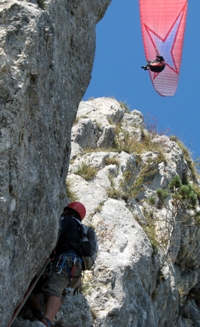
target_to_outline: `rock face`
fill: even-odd
[[[72,128],[71,138],[72,142],[71,157],[67,179],[67,190],[70,200],[78,200],[83,202],[87,208],[85,223],[94,226],[98,236],[99,246],[99,254],[96,262],[92,270],[84,274],[81,293],[76,296],[69,290],[63,301],[61,308],[52,326],[74,327],[125,326],[134,327],[138,326],[161,327],[186,327],[198,326],[200,321],[199,300],[199,287],[200,277],[199,272],[200,230],[198,220],[193,219],[193,210],[187,209],[183,211],[183,204],[179,210],[173,204],[172,198],[173,194],[169,194],[162,205],[158,200],[154,205],[150,205],[148,200],[154,195],[159,188],[164,190],[168,188],[171,180],[178,175],[183,183],[192,185],[199,195],[199,183],[191,162],[187,156],[184,147],[181,149],[176,140],[145,130],[143,115],[138,111],[127,112],[122,104],[113,99],[101,98],[80,103],[76,120]],[[41,326],[41,323],[24,321],[19,317],[14,323],[12,327]]]
[[[52,326],[63,327],[191,327],[200,325],[200,271],[199,262],[200,246],[199,242],[200,236],[199,218],[197,214],[200,193],[198,176],[186,150],[177,139],[157,134],[145,129],[142,113],[136,110],[130,112],[115,99],[103,98],[80,102],[89,82],[95,50],[95,25],[102,17],[110,1],[95,0],[23,1],[4,0],[0,5],[1,32],[0,37],[0,87],[1,123],[0,138],[0,211],[1,215],[0,242],[0,327],[6,327],[15,309],[20,302],[32,279],[52,250],[56,242],[58,227],[58,217],[66,201],[77,199],[85,204],[87,209],[86,224],[92,224],[97,232],[99,244],[99,255],[92,270],[83,274],[82,292],[74,296],[71,289],[67,289],[60,309]],[[42,327],[43,323],[24,321],[19,315],[12,327]],[[178,177],[176,184],[172,187],[172,181]],[[179,184],[184,187],[178,192]]]
[[[28,1],[2,0],[0,6],[0,115],[0,213],[1,217],[0,224],[0,326],[5,327],[35,274],[41,266],[56,242],[58,227],[58,217],[66,200],[66,189],[65,182],[68,168],[71,144],[71,127],[74,121],[79,103],[90,81],[95,49],[95,27],[97,23],[103,16],[111,0],[90,0]]]
[[[102,326],[133,327],[185,327],[200,326],[200,271],[199,267],[200,239],[200,229],[199,218],[194,213],[199,210],[199,180],[185,147],[176,139],[145,130],[142,112],[135,110],[129,112],[118,101],[108,98],[99,98],[80,103],[77,114],[77,118],[72,129],[72,146],[71,157],[67,179],[67,192],[71,200],[80,200],[86,205],[87,211],[85,223],[94,226],[98,236],[99,250],[98,258],[92,270],[83,274],[82,291],[77,296],[72,295],[72,290],[68,289],[60,310],[52,326],[72,327],[98,327]],[[188,187],[195,190],[196,207],[191,209],[189,199],[183,191]],[[41,323],[24,321],[19,316],[12,327],[42,326]],[[178,176],[182,187],[182,193],[176,193],[178,186],[171,188],[171,183]],[[168,191],[167,197],[156,198],[157,190]],[[152,196],[155,196],[155,201],[151,203]]]
[[[139,111],[135,110],[129,113],[115,99],[100,98],[80,103],[76,122],[72,129],[72,145],[71,160],[67,182],[69,191],[85,204],[87,208],[87,217],[86,222],[95,226],[99,238],[100,248],[98,259],[92,273],[84,276],[85,294],[93,315],[93,326],[124,326],[173,327],[198,326],[200,322],[199,290],[200,272],[199,268],[200,238],[199,220],[194,218],[194,211],[184,210],[184,201],[180,207],[173,205],[172,194],[167,197],[164,205],[149,205],[149,199],[159,189],[167,189],[171,180],[178,175],[184,184],[190,183],[199,191],[199,182],[191,161],[186,155],[186,149],[174,139],[170,140],[167,136],[154,134],[144,129],[143,116]]]

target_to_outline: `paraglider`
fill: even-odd
[[[148,61],[146,65],[141,67],[142,68],[145,70],[151,70],[151,71],[159,73],[160,72],[164,70],[165,66],[165,62],[163,56],[157,55],[156,56],[155,60],[151,61]]]
[[[142,36],[147,64],[141,68],[149,71],[151,80],[156,91],[163,96],[173,96],[177,88],[180,71],[184,35],[186,20],[188,0],[140,0],[140,16],[142,31]],[[159,67],[157,71],[153,68],[152,70],[152,65]],[[160,56],[163,60],[161,65],[159,61]]]

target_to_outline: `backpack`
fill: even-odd
[[[77,219],[73,217],[71,218],[75,219],[78,223],[80,228],[81,236],[80,243],[72,243],[70,244],[73,248],[79,254],[83,261],[83,270],[88,270],[91,268],[95,261],[97,257],[98,247],[97,237],[95,232],[93,228],[89,226],[87,226],[83,224]]]

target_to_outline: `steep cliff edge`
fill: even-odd
[[[99,98],[80,103],[75,122],[72,129],[72,149],[68,175],[66,180],[68,196],[72,200],[80,200],[87,206],[87,213],[85,223],[94,226],[98,234],[99,246],[99,254],[95,265],[91,271],[84,274],[81,293],[75,296],[68,290],[53,325],[65,327],[113,326],[122,327],[185,327],[200,326],[200,312],[199,291],[200,273],[199,264],[200,242],[199,199],[200,193],[198,175],[187,150],[181,142],[175,138],[157,134],[144,128],[143,114],[136,110],[128,112],[124,105],[114,99],[106,98]],[[19,317],[12,327],[40,326],[40,323],[25,322]]]
[[[102,326],[129,327],[191,327],[200,325],[200,307],[199,284],[200,280],[199,257],[200,252],[199,201],[200,193],[198,176],[186,149],[175,137],[169,138],[145,129],[142,113],[136,110],[130,112],[115,99],[103,98],[80,102],[89,82],[95,50],[95,25],[102,18],[110,0],[95,0],[23,1],[3,0],[0,5],[1,32],[0,37],[0,168],[0,211],[1,217],[0,240],[0,327],[6,327],[16,307],[21,300],[30,282],[56,243],[58,227],[58,217],[66,201],[78,199],[87,206],[87,215],[85,223],[94,225],[99,241],[99,256],[93,269],[83,275],[82,292],[74,297],[69,288],[52,326],[73,327],[98,327]],[[12,327],[42,327],[41,323],[25,321],[18,317]]]
[[[20,301],[35,273],[41,266],[56,242],[58,227],[57,217],[66,201],[66,190],[65,181],[68,169],[71,141],[71,127],[75,118],[79,103],[90,81],[95,49],[95,26],[102,17],[111,0],[93,0],[25,1],[5,0],[0,3],[0,98],[0,165],[1,169],[0,178],[0,255],[1,259],[0,268],[0,326],[6,326],[16,306]]]

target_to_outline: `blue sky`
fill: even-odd
[[[87,100],[92,97],[113,97],[120,101],[125,102],[131,110],[136,109],[142,112],[146,120],[149,116],[151,123],[157,125],[158,132],[163,132],[169,130],[168,135],[176,135],[185,145],[190,151],[194,159],[200,156],[200,140],[199,136],[200,126],[200,61],[199,57],[200,49],[200,0],[188,0],[188,10],[179,81],[177,91],[173,97],[161,97],[154,89],[150,80],[149,73],[142,70],[141,66],[146,63],[141,33],[139,11],[139,0],[113,0],[104,17],[98,24],[96,28],[96,33],[97,41],[95,58],[91,81],[85,94],[82,100]]]

